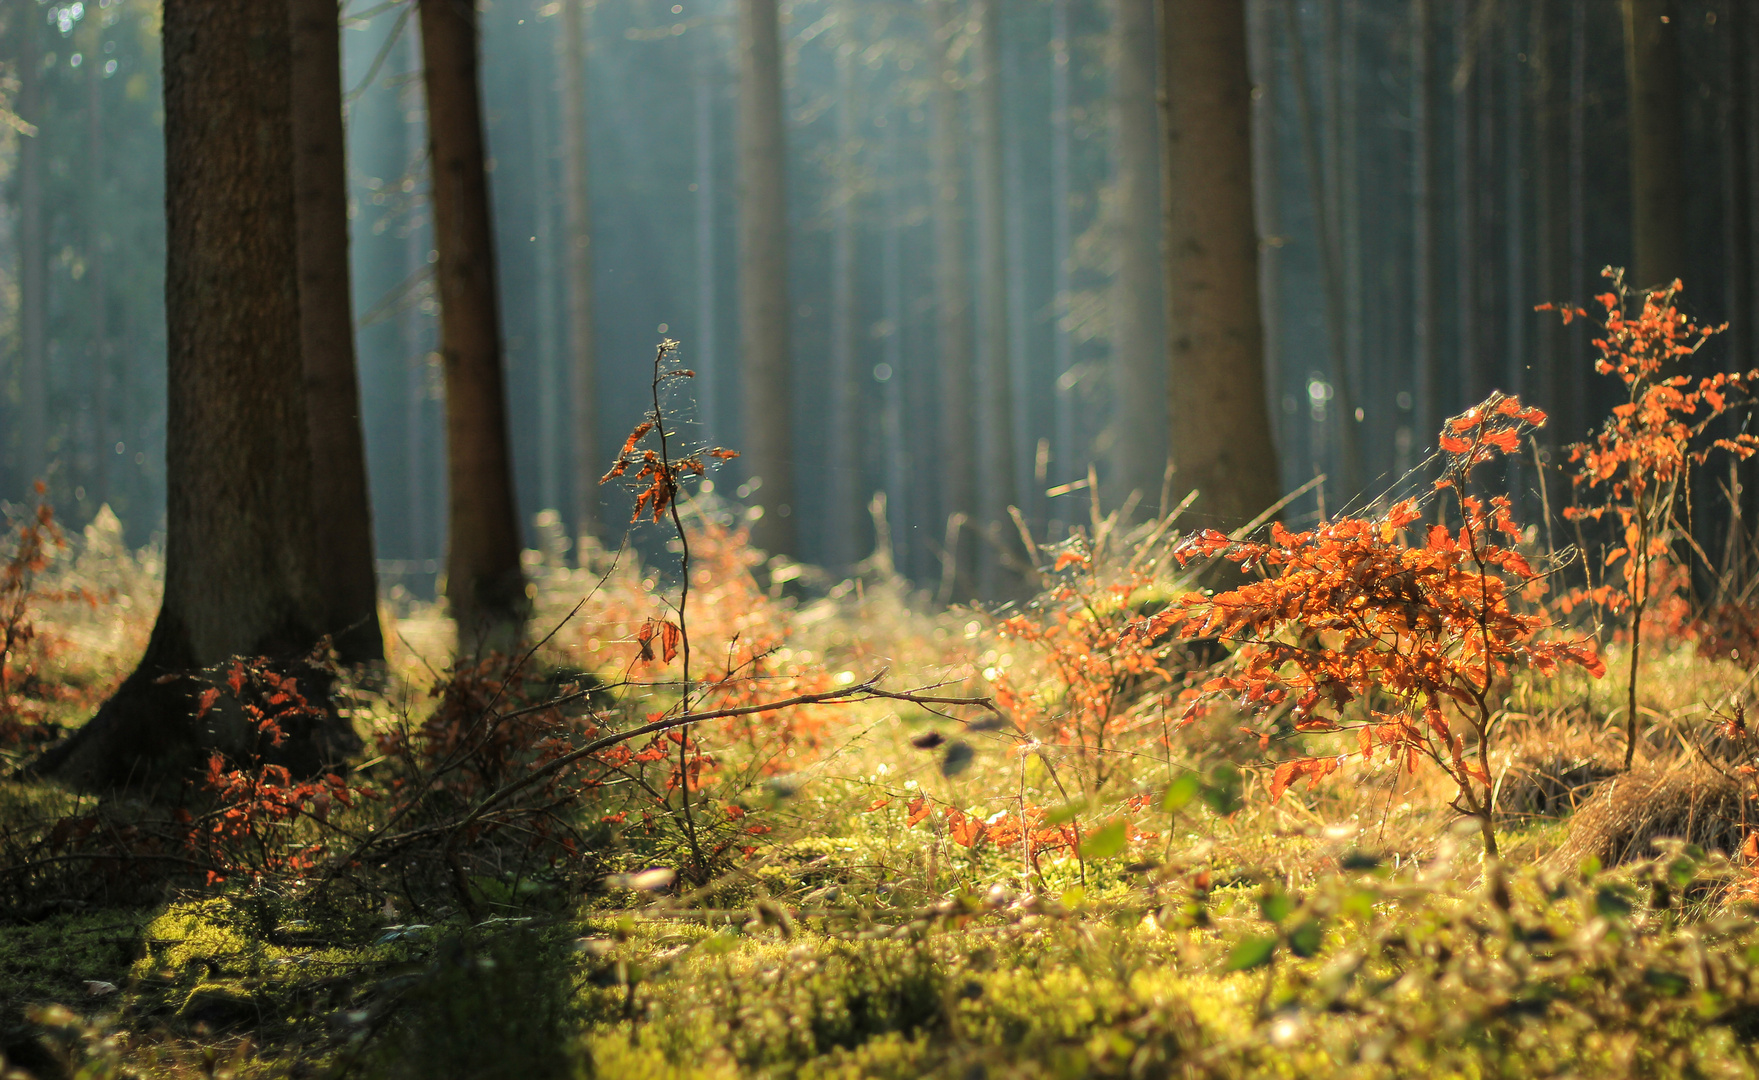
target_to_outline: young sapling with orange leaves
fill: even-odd
[[[1145,624],[1141,632],[1217,637],[1235,646],[1234,668],[1203,683],[1184,714],[1186,724],[1224,698],[1264,721],[1292,715],[1294,737],[1352,731],[1357,751],[1276,761],[1269,789],[1274,800],[1302,777],[1313,787],[1353,758],[1365,764],[1382,755],[1403,772],[1428,761],[1448,775],[1457,790],[1451,806],[1478,822],[1486,855],[1497,856],[1490,750],[1502,717],[1492,687],[1516,667],[1546,674],[1572,663],[1597,676],[1605,670],[1590,642],[1549,637],[1550,621],[1534,608],[1546,580],[1515,547],[1521,537],[1506,496],[1482,497],[1470,488],[1472,470],[1494,457],[1517,452],[1523,431],[1544,424],[1544,414],[1512,397],[1496,395],[1448,422],[1440,441],[1446,467],[1434,490],[1448,500],[1458,528],[1438,523],[1422,530],[1420,500],[1404,499],[1378,518],[1340,518],[1299,533],[1273,522],[1267,539],[1238,541],[1211,529],[1193,536],[1177,550],[1182,561],[1222,557],[1260,578],[1213,596],[1193,592]],[[1277,733],[1268,725],[1247,731],[1267,750]],[[1451,706],[1466,734],[1451,726],[1445,706]]]

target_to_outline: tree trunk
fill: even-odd
[[[1072,338],[1067,326],[1072,288],[1072,139],[1069,0],[1053,0],[1051,53],[1052,143],[1052,256],[1053,430],[1052,476],[1058,484],[1072,481],[1085,471],[1089,456],[1077,433],[1077,412],[1075,405]],[[1042,499],[1043,482],[1033,494],[1035,503]],[[1149,452],[1138,446],[1138,453]]]
[[[863,428],[858,409],[860,390],[856,368],[855,304],[856,246],[853,204],[858,196],[854,155],[857,140],[855,113],[855,51],[860,47],[850,32],[854,9],[846,3],[834,8],[843,32],[835,36],[835,148],[832,153],[832,224],[830,274],[830,422],[828,427],[830,475],[828,515],[823,548],[826,564],[840,570],[868,553],[859,550],[858,540],[865,501],[861,494],[863,475],[859,452]]]
[[[100,789],[172,778],[199,764],[204,747],[216,745],[235,756],[253,742],[241,718],[218,708],[199,723],[194,702],[198,673],[238,656],[267,657],[293,664],[318,640],[325,617],[312,520],[311,457],[301,373],[288,6],[284,3],[240,5],[228,0],[166,0],[163,10],[167,239],[166,309],[168,390],[166,575],[162,606],[140,665],[90,722],[37,765],[77,785]],[[295,732],[277,756],[299,772],[314,772],[354,746],[345,723]],[[301,680],[308,695],[323,684],[314,674]]]
[[[90,401],[93,450],[89,486],[91,507],[102,507],[110,501],[110,480],[115,426],[111,423],[113,381],[107,286],[108,239],[105,234],[105,137],[103,121],[103,19],[90,19],[87,54],[92,60],[84,66],[87,95],[87,139],[85,228],[87,305]]]
[[[509,459],[500,324],[478,76],[478,22],[474,6],[463,0],[418,0],[427,105],[438,290],[441,308],[441,354],[445,369],[449,504],[447,592],[461,650],[512,648],[520,636],[528,606],[519,558],[520,546]]]
[[[1537,221],[1535,255],[1536,293],[1545,302],[1567,302],[1571,292],[1567,261],[1568,238],[1567,171],[1563,166],[1565,98],[1560,93],[1562,56],[1555,27],[1560,24],[1553,0],[1540,0],[1530,13],[1531,55],[1536,78],[1533,90],[1533,116],[1536,156]],[[1541,318],[1539,322],[1533,386],[1534,399],[1555,416],[1539,436],[1546,445],[1555,447],[1572,440],[1578,425],[1569,408],[1564,375],[1574,359],[1564,355],[1565,329],[1556,318]]]
[[[1480,328],[1478,301],[1477,187],[1475,181],[1477,107],[1476,102],[1474,7],[1461,5],[1455,13],[1454,39],[1457,67],[1453,82],[1455,245],[1457,388],[1452,401],[1441,404],[1441,416],[1451,415],[1456,404],[1479,401],[1483,397],[1478,376]]]
[[[320,583],[329,610],[323,624],[344,664],[384,660],[384,647],[378,617],[373,535],[357,377],[351,300],[344,126],[342,110],[339,11],[336,0],[287,0],[291,16],[292,126],[301,349],[312,457],[311,479]]]
[[[1159,218],[1161,202],[1161,135],[1156,103],[1154,0],[1114,0],[1112,29],[1114,204],[1117,271],[1111,287],[1113,420],[1109,452],[1115,506],[1135,489],[1150,506],[1160,497],[1166,461],[1166,364],[1160,236],[1143,224]]]
[[[20,414],[17,430],[20,441],[18,460],[26,484],[46,477],[49,464],[49,439],[46,359],[47,273],[43,188],[43,132],[39,129],[19,135],[19,238]],[[44,119],[42,61],[43,12],[33,0],[17,0],[13,14],[19,23],[17,64],[18,82],[16,113],[25,124],[40,125]]]
[[[1413,259],[1415,275],[1413,323],[1415,366],[1413,414],[1414,444],[1426,447],[1440,430],[1441,379],[1439,318],[1439,248],[1440,226],[1436,137],[1436,32],[1432,0],[1413,0],[1412,16],[1413,114]]]
[[[564,3],[561,54],[563,73],[563,136],[568,298],[571,354],[569,391],[573,414],[574,532],[576,540],[597,533],[598,478],[607,466],[597,448],[596,344],[585,100],[585,49],[586,19],[584,0],[568,0]]]
[[[1008,543],[1014,532],[1009,522],[1008,507],[1017,504],[1014,464],[1014,414],[1009,327],[1001,104],[1000,0],[972,0],[971,12],[976,31],[973,99],[978,261],[977,346],[979,367],[978,414],[981,450],[978,499],[978,525],[994,542],[981,545],[979,562],[980,592],[989,598],[1003,591],[1003,573],[995,545]]]
[[[557,301],[561,285],[557,264],[557,231],[555,161],[556,124],[551,121],[552,100],[560,91],[554,72],[535,62],[528,64],[525,80],[529,103],[527,132],[532,155],[534,239],[536,371],[538,419],[538,498],[541,511],[557,513],[556,524],[565,530],[572,526],[564,512],[573,504],[574,455],[571,434],[566,459],[563,450],[563,406],[568,400],[566,372],[560,363]],[[564,474],[569,477],[567,493],[562,490]]]
[[[952,0],[930,0],[934,14],[932,125],[932,172],[939,367],[939,396],[940,518],[975,513],[976,487],[977,424],[975,418],[974,351],[969,270],[969,242],[961,153],[963,133],[960,121],[959,74],[951,56],[960,31]],[[975,544],[961,534],[950,553],[954,590],[960,598],[968,596],[975,583]]]
[[[720,303],[718,285],[717,199],[714,126],[715,82],[716,69],[711,37],[705,32],[699,36],[697,81],[694,96],[694,120],[696,298],[696,316],[694,354],[696,360],[698,405],[704,440],[713,445],[722,442],[724,380],[719,345],[718,309]]]
[[[742,382],[742,447],[752,504],[760,515],[750,529],[754,546],[773,554],[792,555],[797,551],[793,513],[791,313],[788,295],[788,229],[785,194],[785,134],[781,93],[781,47],[777,0],[738,0],[739,64],[739,280]]]
[[[1631,141],[1630,150],[1632,192],[1633,284],[1644,288],[1663,285],[1685,274],[1683,222],[1684,185],[1681,130],[1685,122],[1681,97],[1680,56],[1675,26],[1677,17],[1670,0],[1621,0],[1624,19]]]
[[[400,343],[404,356],[403,445],[405,466],[404,507],[408,546],[407,557],[419,566],[434,550],[430,504],[430,455],[427,449],[429,382],[427,320],[420,303],[407,303],[399,320]],[[406,35],[407,80],[399,96],[399,113],[403,120],[405,176],[413,185],[427,168],[422,127],[425,123],[426,103],[419,76],[421,67],[419,34]],[[415,282],[419,273],[431,272],[428,256],[431,238],[412,223],[405,225],[404,266],[407,281]]]
[[[1163,210],[1171,440],[1177,468],[1175,496],[1194,489],[1201,493],[1194,514],[1204,524],[1225,529],[1238,528],[1273,504],[1281,493],[1265,402],[1250,134],[1250,98],[1243,0],[1159,0],[1164,112]]]

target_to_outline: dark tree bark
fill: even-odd
[[[323,629],[332,635],[339,658],[351,664],[385,659],[378,614],[374,546],[356,363],[351,299],[344,126],[342,111],[338,0],[287,0],[291,18],[291,116],[298,259],[299,322],[312,460],[311,480],[320,583],[328,607]]]
[[[1563,74],[1564,51],[1560,46],[1558,28],[1567,24],[1555,0],[1541,0],[1534,5],[1530,22],[1532,63],[1534,68],[1533,105],[1534,143],[1537,157],[1535,181],[1538,219],[1535,240],[1535,268],[1538,296],[1548,302],[1568,302],[1571,290],[1568,265],[1568,170],[1564,159],[1567,102]],[[1536,360],[1532,388],[1535,402],[1555,415],[1539,436],[1551,448],[1572,440],[1580,424],[1570,412],[1566,384],[1574,359],[1565,354],[1567,334],[1556,318],[1539,319]]]
[[[1440,227],[1436,141],[1436,29],[1431,0],[1413,0],[1412,12],[1413,132],[1413,258],[1415,275],[1413,321],[1415,366],[1413,413],[1414,443],[1425,447],[1440,429],[1440,418],[1439,249]]]
[[[562,44],[563,96],[564,209],[567,244],[568,311],[570,339],[569,392],[573,422],[574,539],[597,534],[598,478],[606,467],[598,452],[596,371],[596,342],[585,98],[585,49],[586,19],[583,0],[567,0],[563,8]]]
[[[1237,528],[1268,508],[1279,498],[1278,468],[1265,403],[1250,130],[1250,98],[1243,0],[1159,0],[1159,38],[1162,58],[1164,142],[1163,209],[1171,442],[1177,468],[1175,497],[1194,489],[1201,493],[1192,511],[1204,524],[1225,529]]]
[[[461,649],[509,649],[519,639],[528,607],[522,570],[508,443],[500,323],[478,75],[478,18],[470,0],[419,0],[441,321],[441,353],[445,372],[449,494],[447,593]]]
[[[26,483],[45,478],[49,463],[49,440],[46,365],[47,272],[43,191],[43,139],[41,129],[20,135],[18,212],[20,367],[19,464]],[[18,23],[16,115],[27,124],[36,125],[43,122],[42,47],[43,11],[34,0],[16,0],[12,16]]]
[[[1630,150],[1632,192],[1633,283],[1639,287],[1662,286],[1685,273],[1683,208],[1684,194],[1680,60],[1676,29],[1677,15],[1670,0],[1623,0],[1631,141]]]
[[[163,18],[167,233],[166,300],[168,367],[166,572],[163,603],[141,664],[86,726],[47,755],[37,767],[79,786],[102,789],[172,778],[198,763],[208,746],[236,755],[253,744],[240,718],[218,708],[198,722],[191,676],[238,656],[267,657],[292,665],[318,640],[325,618],[312,524],[311,459],[301,371],[290,89],[290,23],[286,3],[239,5],[230,0],[165,0]],[[351,732],[340,724],[292,732],[280,760],[310,773],[352,747]],[[306,692],[323,689],[315,674],[301,681]]]
[[[776,0],[738,0],[739,66],[738,140],[739,280],[742,386],[742,447],[748,477],[754,482],[750,500],[761,513],[751,528],[752,543],[773,554],[794,555],[796,547],[793,513],[791,314],[788,296],[788,232],[785,196],[786,147],[781,94],[781,43]]]
[[[986,597],[1001,593],[1003,574],[994,544],[1010,544],[1015,531],[1009,523],[1008,507],[1018,504],[1014,463],[1014,414],[1008,303],[1001,103],[1001,53],[999,0],[972,0],[971,13],[976,33],[972,101],[975,143],[974,187],[977,223],[978,273],[977,321],[979,370],[978,395],[980,446],[978,524],[995,542],[982,545],[979,560],[980,589]]]
[[[1133,491],[1140,491],[1146,505],[1153,506],[1160,496],[1166,461],[1166,364],[1160,236],[1142,224],[1158,218],[1161,204],[1161,135],[1156,103],[1156,71],[1153,0],[1114,0],[1111,43],[1113,59],[1114,203],[1117,269],[1111,290],[1112,340],[1113,430],[1109,451],[1115,506]]]
[[[938,438],[941,519],[975,513],[977,434],[974,409],[975,342],[973,335],[969,270],[969,228],[966,216],[965,179],[961,163],[962,131],[958,71],[952,55],[960,33],[952,0],[931,0],[933,14],[932,171],[940,411]],[[955,549],[947,553],[951,570],[942,600],[968,596],[975,583],[975,546],[968,535],[948,529]]]

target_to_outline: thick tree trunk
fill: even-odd
[[[509,456],[499,312],[478,74],[478,22],[475,7],[466,0],[419,0],[441,319],[441,351],[445,372],[449,494],[447,592],[461,650],[512,648],[520,636],[528,605],[519,558],[520,546]]]
[[[354,342],[351,300],[344,127],[342,114],[339,9],[336,0],[287,0],[291,16],[291,114],[298,258],[299,322],[312,460],[311,478],[320,582],[328,607],[323,629],[333,635],[336,651],[345,664],[384,660],[384,647],[378,618],[373,536]]]
[[[1150,507],[1159,500],[1166,463],[1166,345],[1160,235],[1144,225],[1159,218],[1161,203],[1161,135],[1156,103],[1154,0],[1114,0],[1112,29],[1114,202],[1117,272],[1111,287],[1113,422],[1109,453],[1115,506],[1135,490]]]
[[[49,440],[46,356],[47,274],[43,187],[43,134],[40,129],[20,135],[18,214],[20,366],[19,464],[25,483],[45,479],[49,464]],[[17,89],[16,113],[25,124],[38,125],[44,121],[42,63],[43,12],[34,0],[15,0],[13,16],[18,22]]]
[[[1017,505],[1014,460],[1014,414],[1008,305],[1001,99],[1001,37],[999,0],[972,0],[971,15],[976,30],[973,99],[978,268],[977,326],[979,435],[981,444],[977,521],[994,542],[981,545],[979,562],[980,590],[986,596],[998,596],[1003,589],[1003,573],[995,544],[1009,544],[1015,532],[1009,523],[1008,506]]]
[[[1415,361],[1413,407],[1414,445],[1426,447],[1440,429],[1441,376],[1439,318],[1439,251],[1440,229],[1436,134],[1437,101],[1436,86],[1436,31],[1432,0],[1412,0],[1413,157],[1413,260],[1415,274],[1413,324]]]
[[[166,576],[163,603],[141,664],[96,717],[38,765],[82,787],[107,788],[173,777],[197,764],[206,745],[237,754],[252,742],[222,708],[198,723],[193,697],[200,684],[188,678],[237,656],[263,656],[294,664],[320,636],[325,617],[312,523],[311,460],[301,370],[290,88],[289,18],[286,3],[240,5],[228,0],[166,0],[163,11],[167,232],[166,318],[168,375]],[[330,730],[298,731],[281,752],[284,763],[311,772],[352,746],[345,724]]]
[[[573,421],[574,533],[576,540],[597,533],[598,479],[607,465],[599,453],[597,425],[596,342],[585,98],[585,51],[586,17],[584,0],[566,0],[563,10],[561,55],[563,72],[563,137],[568,299],[571,356],[569,391]]]
[[[1677,15],[1670,0],[1621,0],[1624,19],[1631,141],[1630,150],[1632,192],[1633,284],[1640,287],[1663,285],[1685,273],[1683,218],[1684,190],[1682,131],[1684,120],[1681,96],[1680,57],[1676,29]]]
[[[751,489],[750,501],[760,513],[751,530],[753,544],[773,554],[794,555],[796,548],[793,512],[791,313],[788,297],[788,229],[785,194],[785,135],[781,94],[781,44],[776,0],[738,0],[739,76],[738,170],[739,174],[739,284],[742,384],[742,450]]]
[[[968,516],[976,512],[977,425],[975,415],[975,343],[973,334],[969,270],[969,238],[961,148],[964,141],[960,110],[959,74],[951,55],[960,33],[953,0],[930,0],[934,14],[932,117],[932,171],[940,410],[939,436],[940,517],[946,521],[956,514]],[[961,532],[951,553],[953,591],[962,598],[970,595],[975,583],[975,543]]]
[[[1244,10],[1241,0],[1159,0],[1164,112],[1163,210],[1171,440],[1177,471],[1175,497],[1193,489],[1201,493],[1193,511],[1199,522],[1224,529],[1237,528],[1268,508],[1280,496],[1278,470],[1265,404],[1250,136],[1251,85],[1248,78]]]

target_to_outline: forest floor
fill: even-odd
[[[680,621],[665,576],[600,551],[587,571],[534,557],[538,636],[558,627],[518,670],[494,658],[452,667],[446,622],[420,603],[386,609],[387,670],[350,677],[343,699],[368,748],[346,777],[308,789],[251,774],[251,801],[193,787],[174,813],[22,781],[0,786],[0,1035],[11,1065],[37,1076],[692,1077],[1759,1076],[1759,931],[1751,914],[1742,777],[1707,758],[1712,714],[1753,696],[1751,672],[1675,642],[1647,662],[1636,770],[1621,776],[1624,652],[1608,646],[1609,676],[1519,674],[1499,688],[1500,866],[1486,862],[1439,769],[1350,762],[1339,775],[1271,797],[1273,757],[1227,716],[1180,726],[1165,697],[1196,661],[1162,649],[1163,674],[1087,664],[1117,639],[1084,637],[1164,604],[1167,583],[1118,589],[1096,567],[1073,624],[1052,603],[1019,609],[1040,631],[968,608],[941,612],[876,565],[838,585],[754,557],[707,519],[692,533],[692,596]],[[74,545],[39,615],[26,703],[36,722],[79,723],[138,654],[155,607],[156,558],[125,551],[101,523]],[[598,753],[454,848],[428,843],[470,806],[592,736],[677,714],[680,661],[664,623],[683,621],[703,710],[847,690],[852,697],[701,722],[684,744],[661,735]],[[890,691],[999,701],[1006,724],[987,707],[856,694],[881,671]],[[545,725],[478,738],[529,702]],[[541,709],[588,674],[605,686],[586,701]],[[1113,545],[1123,560],[1163,538],[1140,532]]]

